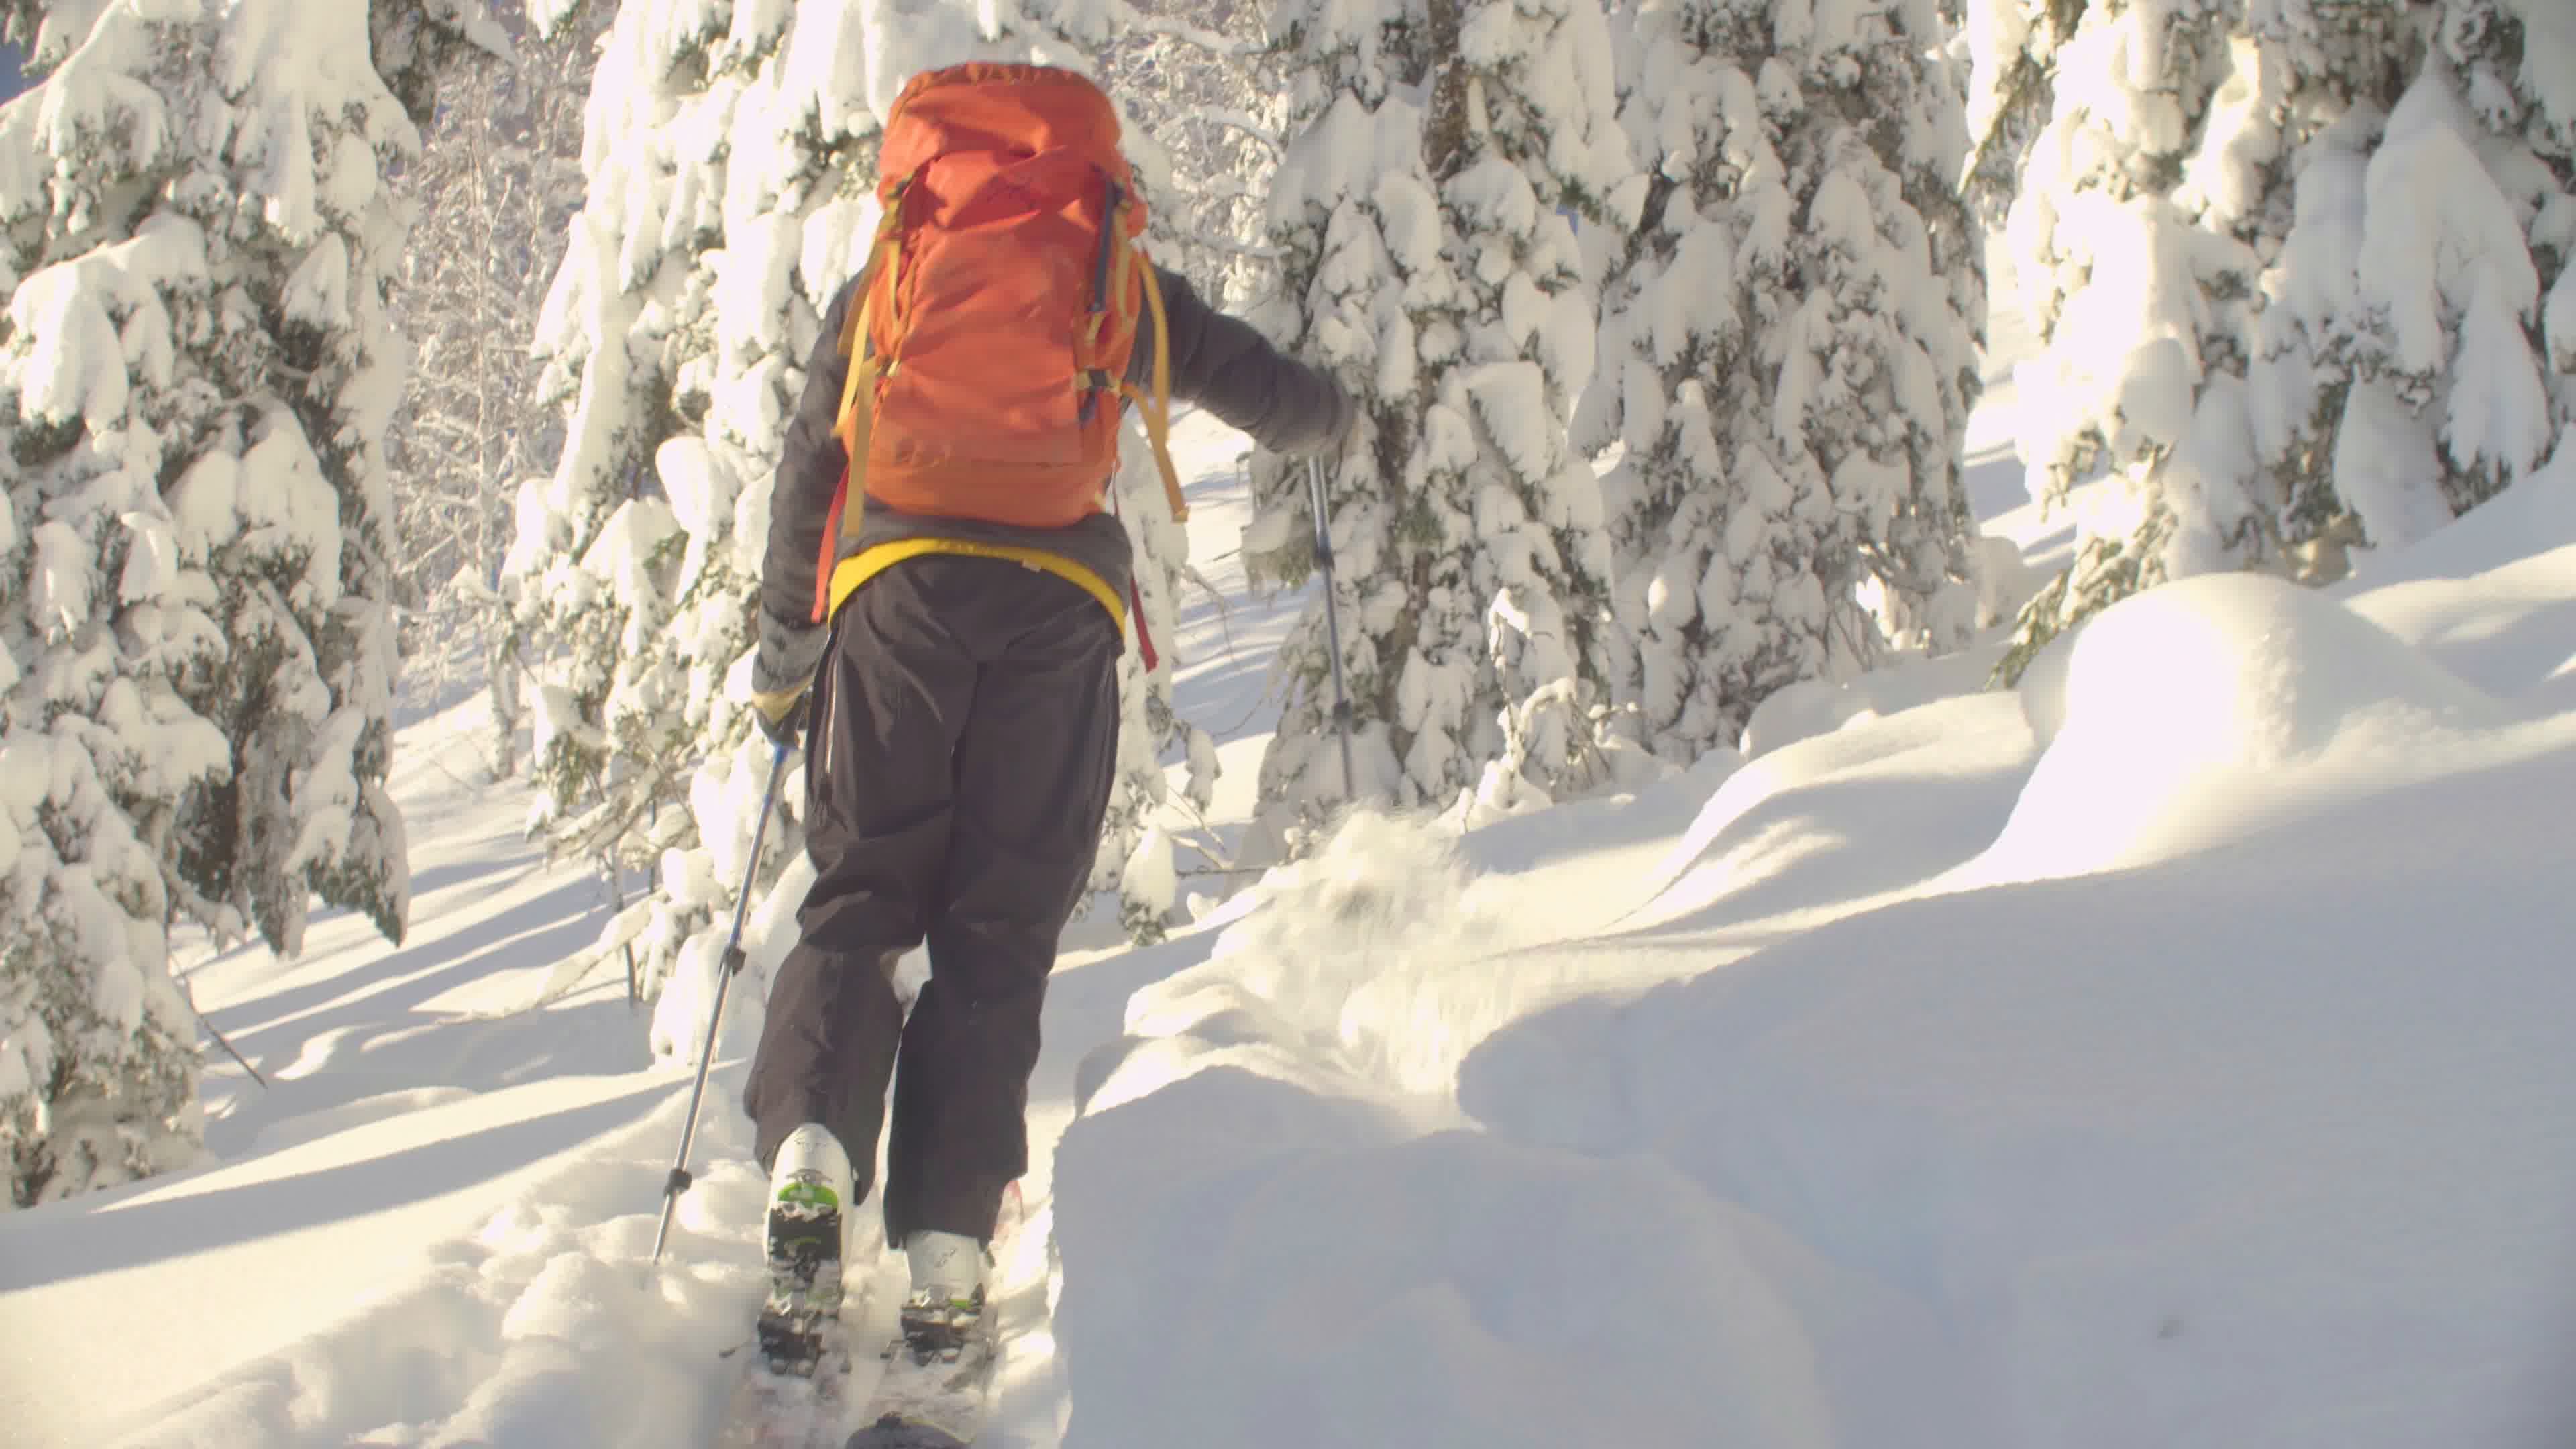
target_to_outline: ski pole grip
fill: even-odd
[[[674,1198],[688,1191],[693,1184],[693,1175],[684,1168],[675,1166],[670,1172],[666,1181],[665,1198]]]

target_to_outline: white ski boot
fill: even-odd
[[[847,1440],[842,1449],[968,1449],[989,1417],[1001,1354],[998,1305],[993,1302],[988,1280],[995,1260],[992,1248],[976,1238],[945,1232],[913,1231],[903,1241],[913,1285],[901,1311],[902,1331],[887,1346],[885,1370],[859,1420],[867,1426]],[[1005,1220],[996,1227],[1005,1231],[1016,1218],[1016,1196],[1006,1198]]]
[[[838,1318],[842,1299],[845,1226],[851,1217],[852,1168],[844,1150],[827,1128],[810,1122],[795,1129],[781,1145],[774,1159],[766,1227],[770,1288],[757,1328],[762,1353],[777,1372],[810,1377],[823,1354],[825,1334]]]
[[[917,1362],[958,1362],[966,1349],[988,1345],[987,1250],[981,1241],[965,1235],[918,1229],[906,1236],[905,1247],[913,1286],[901,1312],[902,1342]]]

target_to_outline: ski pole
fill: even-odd
[[[1324,614],[1326,619],[1335,702],[1333,716],[1338,736],[1347,798],[1356,805],[1356,778],[1353,763],[1352,714],[1345,689],[1335,598],[1332,548],[1326,513],[1324,484],[1320,456],[1309,456],[1307,468],[1314,528],[1314,553],[1324,581]]]
[[[748,961],[740,941],[767,827],[776,802],[790,746],[782,742],[777,746],[760,816],[753,835],[748,863],[722,965],[677,1156],[667,1180],[651,1262],[658,1266],[672,1222],[677,1199],[694,1181],[687,1167],[729,983]]]

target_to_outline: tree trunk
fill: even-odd
[[[522,713],[519,666],[515,641],[505,632],[497,634],[487,652],[487,675],[493,733],[491,758],[494,779],[510,779],[516,774],[515,744]]]
[[[1468,106],[1471,70],[1460,52],[1463,0],[1426,0],[1426,26],[1431,43],[1428,53],[1434,68],[1429,80],[1429,102],[1425,120],[1424,159],[1431,178],[1445,183],[1465,164],[1470,134]]]

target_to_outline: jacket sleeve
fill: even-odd
[[[1172,388],[1175,397],[1198,403],[1226,423],[1250,435],[1265,450],[1282,453],[1312,452],[1339,441],[1353,422],[1354,405],[1329,375],[1281,353],[1249,324],[1211,308],[1185,279],[1157,265],[1155,271],[1166,305]],[[1140,369],[1150,375],[1151,347],[1137,348]]]
[[[839,338],[855,296],[855,280],[844,286],[824,315],[821,335],[807,367],[804,388],[787,429],[772,494],[769,532],[761,577],[758,648],[752,685],[761,692],[777,692],[802,686],[811,678],[825,646],[826,627],[812,620],[814,596],[830,506],[844,475],[848,454],[833,430],[848,364],[839,351]]]

